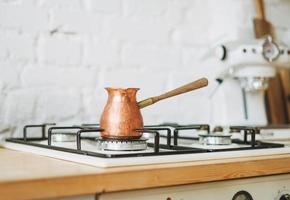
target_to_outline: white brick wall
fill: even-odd
[[[79,36],[75,37],[76,36],[56,35],[51,36],[46,35],[42,36],[39,37],[38,42],[38,58],[40,63],[45,64],[62,65],[66,66],[69,65],[78,66],[81,64],[82,50],[82,46],[81,39]]]
[[[175,46],[169,45],[164,45],[160,46],[154,45],[137,45],[131,44],[133,45],[126,45],[122,50],[121,59],[122,57],[122,64],[125,66],[136,66],[148,68],[152,69],[156,68],[160,68],[165,70],[163,71],[177,67],[181,64],[181,52],[180,48]]]
[[[8,61],[12,64],[19,63],[19,62],[26,63],[35,59],[35,47],[34,38],[29,35],[21,34],[17,32],[13,31],[5,31],[4,29],[3,33],[1,30],[0,35],[0,45],[1,43],[0,50],[0,54],[2,58],[1,62],[2,61]]]
[[[253,34],[251,21],[254,15],[253,0],[98,0],[0,0],[0,132],[7,127],[19,134],[23,124],[47,122],[86,123],[97,123],[108,96],[103,88],[108,86],[123,87],[140,87],[138,94],[139,100],[173,88],[202,76],[207,76],[212,80],[215,68],[219,64],[213,59],[200,60],[201,55],[205,53],[210,45],[222,37],[235,37],[246,34]],[[209,88],[200,91],[176,97],[147,108],[142,111],[145,123],[171,122],[192,123],[208,122],[210,110],[208,95]],[[279,38],[290,46],[290,1],[282,0],[266,0],[266,12],[275,27]]]
[[[48,16],[48,12],[40,7],[37,6],[33,4],[29,1],[19,2],[16,4],[12,2],[14,1],[0,1],[2,2],[0,8],[0,21],[1,27],[8,29],[12,29],[27,33],[34,33],[43,30],[47,30]]]

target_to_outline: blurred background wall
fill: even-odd
[[[211,82],[208,88],[164,101],[143,110],[144,121],[148,124],[162,122],[199,123],[208,123],[210,119],[210,103],[209,94],[213,86],[215,71],[219,64],[217,60],[213,57],[204,56],[215,43],[222,39],[235,39],[245,36],[254,37],[252,26],[252,20],[254,16],[254,5],[253,0],[71,0],[0,0],[0,130],[8,129],[13,130],[17,135],[23,124],[49,122],[77,124],[82,123],[97,123],[107,98],[105,87],[140,87],[138,100],[161,93],[202,76],[207,76]],[[279,40],[290,45],[290,0],[266,0],[266,15],[274,26]]]

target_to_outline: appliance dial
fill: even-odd
[[[227,48],[223,45],[218,46],[215,50],[215,53],[218,59],[220,59],[222,61],[226,60],[227,56]]]
[[[274,42],[273,42],[271,37],[269,35],[269,38],[268,36],[262,46],[263,48],[262,53],[264,57],[267,61],[271,62],[279,57],[280,53],[280,51],[278,45]]]
[[[233,196],[232,200],[253,200],[253,199],[249,192],[245,191],[240,191],[238,192]]]
[[[278,199],[281,200],[290,200],[290,194],[284,194]]]

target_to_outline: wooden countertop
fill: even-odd
[[[272,156],[264,156],[244,158],[237,158],[218,160],[200,161],[179,163],[141,166],[121,167],[104,169],[40,156],[28,153],[21,152],[0,148],[0,199],[24,199],[47,198],[77,195],[91,194],[104,192],[119,191],[167,186],[223,180],[275,174],[290,173],[290,154],[284,154]]]

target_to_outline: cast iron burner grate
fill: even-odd
[[[89,134],[96,133],[100,133],[102,131],[97,124],[84,124],[80,126],[58,126],[54,123],[44,123],[46,124],[30,125],[26,125],[23,130],[23,137],[15,138],[7,138],[6,141],[9,142],[27,145],[60,151],[104,158],[115,158],[130,157],[172,155],[183,154],[204,153],[215,152],[248,150],[257,149],[277,148],[284,147],[284,144],[271,143],[258,141],[255,139],[255,135],[260,133],[260,129],[256,127],[238,126],[231,126],[230,129],[237,131],[244,131],[244,136],[243,140],[236,139],[232,140],[232,143],[239,144],[243,144],[248,146],[224,148],[217,149],[209,147],[207,148],[197,148],[183,145],[178,143],[180,139],[195,140],[198,138],[188,137],[183,137],[179,136],[180,132],[186,130],[201,130],[209,132],[210,126],[206,124],[194,125],[189,125],[167,124],[144,126],[146,127],[136,130],[150,135],[155,139],[151,142],[147,142],[148,147],[152,148],[152,151],[136,151],[129,153],[125,151],[116,155],[110,151],[87,151],[82,148],[82,142],[86,140],[91,142],[102,139],[100,136],[94,136]],[[68,134],[76,136],[76,148],[70,148],[58,146],[52,144],[52,135],[59,134]],[[41,132],[41,137],[28,137],[28,130],[34,129],[39,127]],[[166,143],[160,143],[160,138],[166,139]],[[166,135],[160,135],[159,131],[165,131]],[[36,142],[43,142],[47,141],[47,144]],[[250,135],[250,140],[248,140],[248,135]],[[70,129],[70,132],[66,131]],[[171,134],[173,129],[173,135]],[[173,145],[172,143],[173,138]]]

